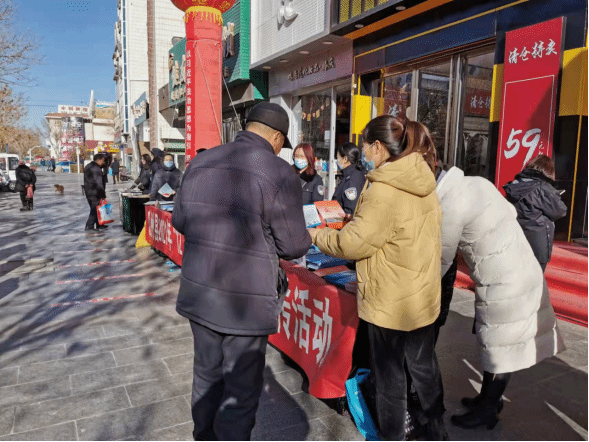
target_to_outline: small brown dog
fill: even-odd
[[[56,190],[55,191],[56,193],[64,195],[64,186],[57,184],[54,185],[54,186]]]

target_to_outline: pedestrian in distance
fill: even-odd
[[[555,168],[553,160],[545,155],[539,155],[530,161],[521,173],[517,174],[514,180],[504,186],[507,199],[515,206],[517,213],[517,219],[536,257],[544,271],[551,258],[553,246],[555,227],[554,222],[567,215],[567,207],[561,199],[562,192],[556,189],[555,178]]]
[[[314,150],[312,146],[308,144],[299,144],[294,150],[293,154],[294,166],[294,170],[299,174],[300,182],[303,192],[303,205],[312,204],[315,202],[324,200],[325,190],[324,184],[322,179],[315,169],[315,163],[316,159]]]
[[[428,130],[423,124],[415,122],[403,122],[389,115],[378,117],[369,122],[363,132],[363,164],[367,172],[367,183],[359,197],[354,216],[340,231],[332,229],[310,229],[313,242],[322,252],[345,259],[355,260],[358,285],[357,303],[359,316],[367,325],[370,348],[371,366],[375,374],[376,419],[381,437],[386,440],[404,440],[407,403],[407,383],[405,363],[412,378],[428,421],[426,427],[428,440],[442,440],[447,437],[443,421],[444,408],[442,379],[435,351],[435,322],[440,312],[441,213],[433,170],[435,166],[436,150]]]
[[[279,260],[300,258],[308,251],[311,241],[306,229],[302,206],[302,191],[298,176],[286,162],[277,156],[283,146],[291,148],[287,136],[289,121],[287,112],[277,104],[264,102],[256,105],[248,116],[245,131],[240,131],[233,142],[212,148],[195,156],[186,169],[172,215],[172,226],[186,238],[177,305],[177,313],[189,319],[194,337],[194,375],[192,395],[192,411],[195,440],[250,440],[262,389],[268,335],[277,333],[277,318],[281,310],[288,283]]]
[[[28,186],[32,186],[33,192],[36,190],[36,175],[33,170],[26,165],[24,160],[19,160],[19,164],[15,170],[16,180],[15,190],[19,192],[22,204],[20,211],[24,211],[33,210],[33,199],[27,197]]]
[[[361,151],[354,143],[346,142],[339,146],[337,150],[337,167],[342,172],[343,176],[333,195],[332,199],[337,201],[343,209],[346,215],[353,215],[358,201],[358,198],[363,188],[366,181],[365,172],[363,169],[361,159]]]
[[[120,165],[119,161],[117,157],[114,157],[111,167],[113,179],[113,184],[117,184],[118,181],[120,184]]]
[[[51,157],[50,162],[50,168],[51,172],[55,173],[56,167],[56,162],[54,157]]]
[[[130,189],[137,187],[141,190],[144,195],[148,195],[150,193],[151,175],[151,157],[147,154],[142,155],[141,163],[140,174],[134,182]]]
[[[106,228],[109,226],[100,226],[98,222],[97,206],[100,202],[100,200],[106,198],[103,176],[103,167],[106,161],[105,155],[99,154],[95,154],[93,160],[84,168],[84,187],[85,193],[90,209],[90,213],[86,223],[85,230],[90,231]]]
[[[158,170],[153,177],[150,194],[150,200],[153,201],[157,199],[159,201],[173,201],[176,193],[180,187],[182,175],[181,171],[176,168],[173,155],[167,153],[164,158],[162,169]],[[167,198],[158,192],[166,183],[172,188],[172,194]]]
[[[475,428],[483,425],[491,429],[498,423],[498,415],[503,407],[502,396],[508,384],[511,373],[528,368],[564,350],[564,346],[549,297],[548,288],[540,266],[517,220],[516,210],[499,192],[490,181],[480,177],[466,177],[460,169],[452,167],[441,179],[437,186],[443,214],[442,237],[442,276],[450,268],[459,250],[469,267],[471,276],[476,285],[475,292],[475,323],[474,328],[479,346],[481,363],[484,370],[483,383],[480,394],[474,398],[463,397],[462,402],[469,410],[466,414],[452,416],[452,423],[463,428]]]
[[[108,175],[111,163],[112,163],[112,154],[103,151],[102,155],[104,156],[105,160],[103,165],[102,168],[104,187],[106,190],[106,185],[108,182]]]

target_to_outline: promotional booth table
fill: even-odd
[[[283,308],[278,320],[278,332],[269,337],[269,342],[297,363],[305,372],[309,381],[309,393],[318,398],[326,399],[345,397],[345,384],[352,367],[352,356],[358,323],[357,305],[355,295],[328,283],[319,276],[304,268],[285,261],[280,261],[288,276],[289,289],[284,300]],[[168,256],[176,265],[181,265],[185,238],[171,226],[172,213],[160,209],[148,204],[145,208],[146,216],[146,239],[154,248]]]

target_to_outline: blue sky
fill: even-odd
[[[58,104],[88,104],[90,97],[90,91],[94,89],[96,99],[102,101],[114,101],[115,95],[114,70],[112,56],[114,49],[114,24],[117,18],[117,0],[15,0],[15,4],[19,10],[19,24],[23,31],[31,31],[39,37],[42,45],[41,52],[45,58],[44,64],[34,68],[32,74],[38,78],[39,86],[19,89],[29,98],[29,114],[23,124],[28,127],[39,126],[45,113],[56,112]]]

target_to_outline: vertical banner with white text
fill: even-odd
[[[503,185],[512,180],[530,160],[541,154],[552,157],[552,153],[560,71],[562,63],[564,17],[507,32],[505,51],[503,95],[495,185],[504,194]]]

